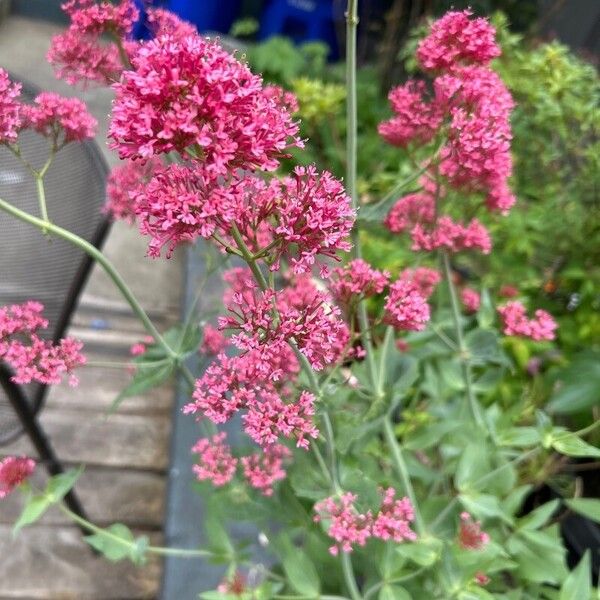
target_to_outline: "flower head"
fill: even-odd
[[[229,446],[225,442],[226,434],[223,431],[209,438],[200,439],[192,448],[192,452],[199,455],[198,464],[194,465],[193,470],[199,481],[210,480],[215,486],[219,487],[229,483],[235,474],[237,463],[237,459],[232,456]]]
[[[477,219],[473,219],[466,225],[454,221],[448,216],[442,216],[436,222],[432,228],[427,229],[420,224],[415,225],[411,232],[413,250],[420,250],[431,251],[442,248],[454,253],[466,250],[477,249],[487,255],[491,250],[492,242],[488,231]]]
[[[260,453],[242,457],[241,461],[245,478],[251,486],[261,491],[264,496],[271,496],[273,493],[273,487],[274,483],[285,478],[286,474],[284,467],[284,461],[291,456],[290,450],[285,446],[278,444],[273,444]]]
[[[46,385],[60,383],[62,375],[66,373],[70,375],[69,383],[75,386],[78,381],[73,370],[87,361],[81,353],[82,343],[72,338],[64,338],[55,344],[51,341],[40,338],[36,331],[47,327],[48,323],[42,316],[43,306],[39,303],[30,301],[20,305],[0,307],[0,360],[4,361],[14,370],[13,381],[20,384],[25,384],[35,381]]]
[[[385,308],[385,321],[391,325],[396,329],[403,330],[411,330],[418,331],[424,329],[426,321],[429,321],[430,313],[429,306],[424,297],[420,294],[416,285],[410,281],[399,279],[390,286],[389,293],[386,299]]]
[[[358,497],[351,493],[345,493],[338,497],[332,496],[316,504],[314,508],[316,514],[314,518],[315,522],[328,521],[328,535],[334,539],[336,543],[328,549],[332,555],[337,556],[340,550],[347,553],[352,552],[354,545],[364,546],[371,535],[373,518],[371,512],[361,513],[356,509],[354,503]]]
[[[409,268],[402,271],[399,276],[400,280],[412,283],[417,289],[423,298],[428,299],[433,293],[441,280],[441,275],[439,271],[426,267],[418,267],[413,269]]]
[[[381,293],[388,284],[390,275],[386,270],[382,272],[372,268],[367,262],[361,259],[354,259],[343,268],[336,268],[331,282],[330,287],[335,298],[340,301],[345,303],[349,303],[353,297],[369,297]]]
[[[159,159],[153,159],[145,162],[129,160],[115,167],[111,171],[107,181],[107,200],[104,210],[116,219],[120,219],[132,224],[136,218],[136,209],[134,205],[134,198],[138,195],[140,187],[147,184],[154,172],[161,168],[162,164]]]
[[[36,464],[34,460],[30,458],[10,456],[0,461],[0,499],[4,498],[27,479],[34,471]]]
[[[21,106],[18,100],[21,88],[21,84],[11,82],[6,71],[0,68],[0,144],[16,142],[21,123],[20,111]]]
[[[526,314],[526,310],[522,303],[515,301],[511,301],[497,309],[503,322],[504,334],[524,337],[528,337],[536,341],[551,340],[555,339],[555,331],[558,326],[556,322],[549,313],[543,310],[539,309],[535,311],[534,318],[529,319]]]
[[[477,291],[469,287],[465,287],[461,290],[460,295],[461,301],[463,305],[468,313],[476,313],[479,309],[481,303],[481,299],[480,295]]]
[[[121,51],[127,56],[127,50],[137,45],[126,39],[139,15],[133,0],[122,0],[118,3],[104,2],[97,3],[92,0],[70,0],[61,6],[72,22],[65,32],[53,37],[47,56],[48,62],[54,66],[57,76],[72,85],[82,82],[86,84],[92,82],[102,85],[108,85],[118,80],[124,66]],[[103,39],[104,34],[113,39]]]
[[[290,145],[301,145],[298,135],[298,126],[292,120],[287,110],[265,92],[260,77],[252,74],[247,66],[214,42],[197,35],[180,38],[164,35],[142,45],[131,59],[132,69],[124,72],[120,82],[114,86],[116,92],[109,132],[113,145],[122,158],[144,158],[172,151],[191,155],[202,164],[206,176],[212,179],[230,173],[235,169],[256,170],[273,170]]]
[[[398,543],[408,540],[412,541],[416,540],[417,536],[410,528],[410,524],[414,519],[414,510],[410,500],[406,497],[399,499],[395,499],[395,491],[392,487],[382,491],[383,497],[381,506],[373,521],[372,530],[372,535],[385,541],[392,540]]]
[[[435,219],[435,199],[433,195],[427,192],[409,194],[397,200],[390,210],[384,221],[384,225],[393,233],[401,233],[411,228],[417,223],[432,223]]]
[[[481,523],[478,521],[474,521],[469,513],[463,512],[460,516],[461,521],[460,522],[458,540],[460,546],[465,549],[470,550],[480,550],[489,543],[490,539],[489,535],[481,530]]]
[[[218,355],[226,346],[228,342],[224,335],[216,328],[209,324],[205,324],[203,331],[203,339],[200,348],[200,353],[208,355]]]
[[[422,67],[427,70],[445,70],[464,64],[477,64],[487,66],[492,59],[500,55],[501,51],[495,40],[495,29],[485,18],[471,18],[473,12],[466,10],[464,11],[450,11],[432,24],[429,35],[420,42],[417,51],[417,57]]]
[[[56,146],[60,147],[70,142],[85,140],[94,136],[97,124],[96,120],[87,110],[85,103],[76,98],[66,98],[52,92],[42,92],[35,99],[33,105],[22,105],[23,127],[31,128],[43,135],[52,139]]]
[[[380,124],[378,130],[380,135],[391,145],[402,147],[413,141],[423,144],[432,140],[442,123],[443,115],[441,107],[435,102],[429,102],[424,99],[425,87],[424,82],[409,81],[405,84],[394,88],[389,94],[388,98],[395,114],[393,118]]]

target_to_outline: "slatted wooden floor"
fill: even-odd
[[[164,508],[166,475],[173,389],[167,385],[143,395],[125,400],[117,413],[107,417],[107,410],[130,376],[126,370],[92,366],[95,361],[126,362],[129,345],[144,335],[134,320],[114,307],[106,308],[88,299],[80,306],[70,333],[84,341],[90,366],[80,370],[80,385],[74,389],[65,384],[52,389],[40,419],[59,456],[67,465],[88,464],[77,486],[77,490],[92,520],[102,526],[119,520],[137,532],[149,535],[153,543],[160,543]],[[154,559],[141,569],[125,563],[111,564],[93,554],[81,537],[80,531],[68,523],[58,510],[49,511],[39,523],[23,530],[14,540],[10,528],[20,510],[19,497],[15,493],[0,503],[0,599],[121,599],[156,598],[160,584],[161,564]],[[10,446],[0,448],[0,454],[34,454],[27,439],[22,437]],[[98,330],[89,326],[101,320],[110,328]],[[35,478],[41,484],[46,474],[39,468]],[[160,327],[167,327],[165,315],[158,315]]]

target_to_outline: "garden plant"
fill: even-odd
[[[152,546],[119,522],[104,529],[71,513],[61,500],[82,469],[51,478],[43,491],[27,480],[36,465],[30,457],[9,457],[0,462],[0,499],[18,487],[25,500],[15,531],[32,523],[54,504],[90,532],[87,542],[109,559],[143,562],[149,554],[185,556],[221,565],[224,577],[217,590],[196,590],[204,599],[337,599],[584,600],[596,597],[589,552],[570,570],[559,524],[569,510],[600,521],[600,500],[566,495],[540,502],[533,492],[566,461],[600,457],[600,450],[586,440],[597,424],[591,419],[578,429],[532,401],[531,388],[515,383],[513,345],[523,339],[536,353],[550,349],[559,325],[547,310],[522,303],[508,280],[486,290],[469,287],[456,265],[498,252],[488,226],[500,234],[519,198],[511,191],[514,98],[491,62],[502,54],[492,23],[467,11],[451,11],[432,24],[415,48],[415,60],[426,76],[391,89],[389,114],[378,125],[377,142],[386,153],[409,158],[410,168],[383,199],[362,203],[356,166],[364,149],[359,143],[356,50],[358,0],[348,0],[345,89],[296,81],[296,92],[323,102],[325,116],[346,106],[345,126],[331,143],[342,178],[309,163],[288,168],[298,149],[312,144],[300,134],[296,95],[253,74],[246,62],[163,10],[149,11],[155,39],[137,43],[128,36],[138,14],[133,4],[71,0],[64,5],[72,24],[54,40],[47,58],[68,83],[112,85],[115,95],[109,129],[110,144],[125,162],[110,175],[108,209],[116,217],[136,222],[154,260],[195,242],[213,245],[230,264],[225,272],[224,312],[214,324],[198,323],[194,312],[173,330],[159,332],[110,262],[96,248],[54,224],[44,196],[44,176],[62,146],[93,136],[95,123],[80,101],[42,92],[31,106],[19,102],[19,86],[0,70],[0,141],[20,158],[19,132],[32,128],[49,139],[49,157],[45,165],[28,165],[37,185],[40,214],[28,214],[0,198],[0,210],[40,230],[40,235],[65,239],[91,254],[112,279],[148,331],[148,339],[133,348],[135,373],[113,408],[128,395],[142,393],[177,373],[188,386],[189,401],[183,411],[198,422],[197,463],[192,474],[209,505],[203,547],[184,549]],[[54,346],[38,335],[45,325],[42,305],[32,302],[0,309],[0,358],[14,369],[16,382],[56,383],[67,372],[76,385],[76,372],[85,362],[82,344],[69,338]],[[388,229],[387,242],[404,248],[405,263],[390,267],[368,248],[376,230]],[[235,518],[253,523],[266,561],[227,533]],[[247,441],[231,445],[221,425],[237,421]],[[321,110],[299,110],[322,133]],[[592,400],[577,408],[594,409]]]

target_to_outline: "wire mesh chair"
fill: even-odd
[[[45,306],[44,315],[49,321],[48,330],[39,334],[56,342],[63,337],[76,307],[79,296],[93,265],[93,260],[80,249],[61,239],[45,236],[39,230],[4,213],[0,213],[0,306],[23,302],[32,298]],[[92,141],[69,144],[56,155],[44,179],[49,218],[55,224],[75,233],[97,247],[101,246],[108,232],[109,222],[101,210],[105,198],[106,164],[96,144]],[[46,398],[47,386],[40,384],[18,385],[11,381],[12,374],[8,366],[0,362],[0,446],[6,445],[24,433],[29,436],[41,461],[52,476],[62,472],[63,468],[37,418]],[[35,215],[39,214],[38,202],[35,182],[24,164],[5,147],[0,146],[0,197],[17,207]],[[20,152],[33,168],[41,168],[48,156],[48,140],[33,132],[25,131],[19,137]],[[84,512],[75,494],[71,492],[64,498],[70,509],[84,517]],[[23,85],[22,98],[32,100],[36,93],[32,86]]]

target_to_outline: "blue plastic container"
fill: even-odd
[[[199,32],[218,31],[216,32],[228,33],[232,25],[239,15],[241,6],[241,0],[169,0],[167,8],[178,15],[181,18],[195,25]]]
[[[266,39],[275,35],[290,37],[296,44],[308,41],[321,41],[327,44],[330,49],[329,59],[333,60],[339,57],[339,48],[335,28],[335,21],[344,16],[340,12],[340,4],[346,4],[330,0],[271,0],[263,12],[259,34],[259,39]]]

